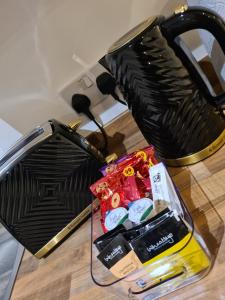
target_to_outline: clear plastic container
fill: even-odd
[[[93,204],[91,227],[92,236],[91,239],[91,275],[94,282],[103,288],[112,287],[117,294],[123,296],[134,299],[156,299],[171,292],[181,288],[203,278],[209,272],[213,265],[223,234],[223,222],[196,180],[188,169],[182,169],[173,179],[179,199],[179,203],[178,218],[182,220],[188,229],[188,233],[182,241],[141,265],[143,266],[122,279],[115,276],[96,258],[99,253],[93,241],[103,234],[102,228],[100,222],[100,211],[96,201]],[[152,221],[151,227],[159,226],[158,221]],[[178,207],[176,205],[171,207]]]

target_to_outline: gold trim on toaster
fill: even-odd
[[[54,247],[58,244],[68,235],[90,214],[92,210],[92,205],[93,207],[93,208],[98,206],[99,202],[98,199],[95,199],[93,203],[88,206],[76,217],[56,235],[45,245],[37,252],[33,255],[37,258],[40,259],[47,255]]]

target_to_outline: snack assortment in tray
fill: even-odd
[[[194,230],[192,219],[184,206],[164,165],[156,159],[154,148],[150,146],[125,156],[101,169],[103,177],[91,186],[90,188],[95,197],[99,199],[100,207],[99,222],[102,228],[97,228],[98,234],[94,234],[94,243],[97,252],[96,256],[99,262],[117,278],[132,282],[133,275],[137,285],[143,287],[157,285],[177,277],[183,276],[190,278],[203,271],[209,269],[210,265],[209,255],[203,241]],[[165,263],[165,271],[161,269]]]
[[[94,184],[90,188],[93,194],[100,200],[101,214],[101,220],[104,233],[113,229],[120,224],[127,223],[127,227],[133,223],[137,224],[150,217],[153,212],[152,210],[153,206],[151,188],[149,177],[149,166],[158,163],[154,155],[154,148],[151,146],[139,151],[135,152],[116,161],[108,166],[103,167],[101,170],[104,176]]]

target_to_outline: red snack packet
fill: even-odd
[[[106,215],[110,210],[120,207],[128,208],[130,202],[135,201],[139,199],[147,196],[148,197],[151,193],[151,189],[149,175],[149,167],[157,162],[154,155],[154,149],[151,145],[142,150],[133,153],[118,160],[114,163],[107,166],[108,169],[105,168],[106,173],[109,172],[109,174],[99,180],[90,187],[92,192],[100,201],[101,217],[102,215],[101,221],[104,232],[108,232],[104,225],[105,221]]]
[[[100,170],[104,177],[105,176],[114,172],[121,168],[121,167],[124,168],[128,161],[132,160],[132,158],[137,157],[138,157],[142,158],[144,162],[150,166],[158,163],[157,159],[155,157],[155,151],[153,146],[151,145],[147,147],[146,147],[143,149],[123,156],[114,162],[104,166],[100,169]],[[132,161],[131,164],[132,166]]]
[[[136,200],[141,198],[141,197],[137,184],[135,177],[136,176],[130,176],[125,179],[123,179],[122,186],[125,196],[125,204],[128,206],[129,203]]]
[[[105,227],[105,222],[106,214],[110,211],[116,208],[121,207],[127,208],[130,202],[134,201],[142,197],[137,186],[137,182],[136,181],[133,167],[128,166],[122,170],[119,170],[109,175],[102,178],[92,185],[90,188],[93,194],[100,200],[101,220],[102,227],[104,232],[108,232]],[[134,161],[140,161],[140,158],[134,158]]]
[[[99,199],[100,203],[101,217],[101,221],[103,229],[104,232],[108,232],[107,231],[104,225],[107,212],[118,207],[127,207],[130,202],[125,196],[125,193],[122,185],[120,176],[109,175],[109,176],[104,177],[97,181],[97,182],[90,186],[90,188],[93,194]]]
[[[138,192],[139,197],[132,200],[135,200],[148,196],[151,191],[151,186],[149,176],[149,167],[146,160],[146,162],[145,162],[142,157],[134,156],[131,161],[130,159],[128,163],[128,166],[123,167],[122,173],[125,177],[124,181],[125,181],[129,180],[127,179],[133,176],[133,180],[135,180],[135,186],[137,186]],[[130,192],[131,193],[132,192],[132,188],[128,188],[128,193]]]

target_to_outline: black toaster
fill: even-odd
[[[42,126],[36,128],[17,142],[0,161],[0,221],[11,234],[27,249],[38,258],[44,257],[87,217],[90,213],[91,207],[92,196],[89,190],[89,186],[102,176],[98,170],[103,165],[104,159],[100,152],[90,145],[87,140],[76,132],[76,126],[67,126],[52,119]]]

